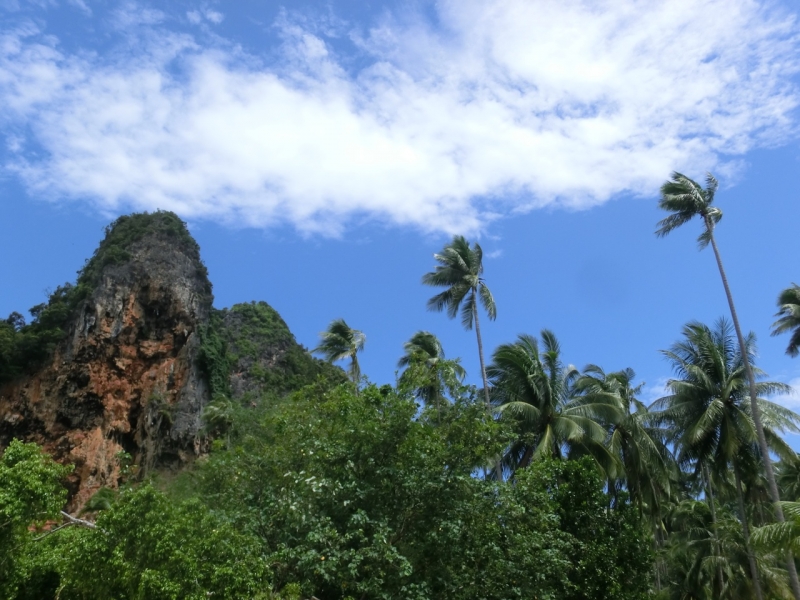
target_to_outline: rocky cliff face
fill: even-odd
[[[177,241],[174,221],[167,227],[146,228],[126,237],[123,246],[102,247],[84,270],[83,285],[89,291],[65,324],[65,337],[42,366],[0,387],[0,447],[5,447],[13,437],[38,442],[58,460],[76,465],[70,480],[74,506],[82,505],[100,486],[117,486],[121,452],[128,453],[141,470],[181,464],[197,451],[196,435],[201,426],[201,411],[210,398],[209,390],[197,359],[201,328],[208,322],[212,299],[211,287],[194,242],[188,244]],[[169,213],[157,213],[149,217],[178,220]],[[115,234],[111,229],[107,241]]]

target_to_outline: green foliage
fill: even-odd
[[[33,539],[36,534],[28,529],[57,517],[66,500],[67,490],[60,485],[60,481],[70,472],[71,468],[58,465],[36,445],[13,440],[0,459],[0,598],[13,598],[25,580],[31,577],[36,561],[31,558]]]
[[[207,271],[200,259],[199,246],[189,232],[184,222],[173,212],[159,210],[153,213],[142,212],[119,217],[105,228],[105,237],[91,257],[79,272],[78,283],[87,285],[93,288],[98,284],[101,275],[106,266],[124,263],[131,258],[130,247],[148,235],[157,235],[169,239],[188,256],[197,261],[202,276],[207,278]]]
[[[90,294],[90,288],[84,284],[72,285],[67,283],[59,287],[49,295],[48,302],[35,306],[29,310],[34,320],[26,326],[18,313],[14,313],[4,321],[0,321],[0,383],[10,380],[24,373],[26,369],[37,366],[51,354],[55,348],[64,338],[70,318],[78,307]]]
[[[636,511],[629,503],[617,503],[614,510],[607,510],[609,500],[603,489],[603,482],[592,460],[587,457],[577,461],[548,461],[533,463],[530,475],[527,471],[522,475],[533,478],[529,485],[535,489],[545,489],[559,519],[560,529],[571,537],[571,547],[567,557],[572,567],[569,572],[570,587],[559,597],[565,600],[585,600],[601,598],[637,599],[648,597],[649,580],[643,576],[651,567],[653,556]]]
[[[322,377],[335,385],[345,380],[344,374],[340,369],[314,358],[300,346],[279,314],[264,301],[234,305],[231,309],[213,310],[208,328],[201,332],[201,364],[209,379],[213,395],[230,395],[229,382],[231,371],[237,371],[246,381],[244,392],[257,397],[266,392],[279,396],[289,392],[296,391]]]
[[[781,292],[778,298],[777,303],[780,311],[774,316],[781,317],[772,324],[772,336],[788,332],[791,332],[790,340],[786,352],[789,356],[796,357],[800,352],[800,286],[793,284]]]
[[[267,568],[252,537],[239,533],[228,523],[212,514],[197,501],[174,504],[165,496],[148,485],[123,492],[118,503],[99,514],[95,529],[72,530],[61,543],[63,558],[59,566],[62,590],[59,597],[69,599],[118,598],[122,599],[175,600],[181,599],[204,600],[209,597],[233,599],[256,597],[266,586]]]
[[[221,311],[212,309],[208,324],[199,329],[200,345],[198,356],[199,365],[204,374],[209,385],[212,397],[220,395],[229,395],[229,381],[231,369],[231,360],[227,352],[227,346],[220,332],[222,319]]]
[[[563,598],[565,589],[573,590],[572,598],[638,598],[648,584],[649,555],[634,512],[609,511],[601,482],[590,466],[549,464],[521,472],[514,482],[488,482],[473,475],[503,448],[507,438],[501,424],[487,418],[483,406],[470,398],[459,398],[440,418],[432,408],[415,418],[419,409],[410,397],[398,394],[390,387],[367,386],[358,396],[349,385],[331,390],[319,385],[309,387],[259,414],[247,411],[248,427],[238,427],[229,449],[214,452],[197,473],[196,492],[211,508],[258,535],[273,570],[275,590],[294,583],[300,586],[304,597],[386,599],[426,598],[451,599]],[[592,585],[589,596],[578,593],[581,585]],[[569,521],[582,522],[581,531],[574,531]]]

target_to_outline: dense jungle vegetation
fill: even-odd
[[[459,359],[447,357],[435,335],[420,330],[407,341],[396,386],[374,386],[360,372],[358,357],[365,347],[365,334],[336,318],[322,335],[316,352],[331,362],[345,360],[349,379],[291,356],[284,376],[259,374],[268,385],[257,400],[232,401],[225,375],[239,358],[258,356],[253,326],[269,340],[277,317],[263,304],[238,308],[249,334],[224,337],[213,326],[230,313],[216,311],[203,339],[205,369],[216,395],[204,412],[204,434],[211,442],[211,453],[175,479],[140,481],[130,468],[117,491],[100,490],[79,516],[62,513],[67,491],[60,483],[71,467],[57,465],[35,445],[14,441],[0,457],[0,598],[125,599],[231,598],[296,599],[683,599],[800,598],[795,558],[800,551],[800,460],[781,434],[800,431],[800,416],[768,399],[789,389],[756,367],[755,334],[741,332],[713,233],[722,213],[713,204],[716,182],[709,174],[705,187],[677,173],[661,188],[661,206],[670,213],[657,227],[660,236],[695,218],[703,223],[699,246],[713,245],[732,313],[714,323],[689,322],[663,354],[675,370],[667,395],[648,406],[642,400],[633,369],[610,372],[595,364],[579,369],[567,363],[556,335],[547,329],[503,344],[484,358],[480,317],[495,318],[497,307],[483,273],[481,246],[458,235],[436,255],[437,265],[422,281],[439,289],[428,304],[476,332],[483,387],[468,386]],[[788,353],[796,355],[800,346],[800,286],[793,285],[780,293],[774,334],[789,333]],[[13,314],[5,330],[25,331]]]

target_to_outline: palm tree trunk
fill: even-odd
[[[703,215],[726,295],[739,344],[743,363],[745,367],[749,385],[752,418],[756,427],[759,446],[767,478],[769,491],[777,521],[781,523],[786,522],[780,503],[780,497],[775,479],[773,465],[770,457],[757,400],[756,382],[746,349],[745,342],[739,322],[729,285],[713,232],[713,223],[708,215]],[[800,584],[793,557],[790,552],[787,556],[787,568],[789,575],[790,583],[795,599],[800,600]]]
[[[351,361],[350,376],[353,381],[355,390],[355,395],[358,396],[359,394],[360,369],[355,352],[351,356]]]
[[[484,387],[484,394],[487,413],[490,409],[490,403],[488,382],[484,362],[482,340],[480,330],[479,319],[477,305],[477,297],[474,306],[475,306],[474,317],[477,340],[482,378]],[[477,291],[473,290],[473,294],[477,295]]]
[[[654,564],[654,568],[656,579],[656,590],[660,593],[662,588],[661,579],[661,558],[660,553],[661,549],[660,530],[659,523],[654,523],[654,551],[655,557]]]
[[[705,464],[702,464],[702,470],[703,478],[706,484],[707,497],[712,519],[712,527],[714,534],[715,543],[714,544],[717,558],[721,558],[722,554],[717,523],[716,512],[714,500],[713,491],[710,475]],[[716,571],[719,593],[721,593],[723,586],[723,576],[721,566],[718,564]]]
[[[749,526],[745,510],[741,480],[738,463],[734,461],[733,465],[737,490],[737,497],[742,524],[744,540],[755,593],[757,600],[763,600],[759,577],[755,558],[751,547]]]

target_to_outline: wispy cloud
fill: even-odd
[[[647,386],[642,390],[641,399],[644,403],[649,405],[657,400],[670,394],[670,390],[667,386],[669,379],[668,377],[660,377],[654,384]]]
[[[470,232],[503,215],[554,204],[581,208],[599,204],[619,193],[648,194],[674,169],[703,170],[724,167],[721,157],[740,155],[757,146],[778,143],[796,130],[791,115],[800,97],[791,82],[800,64],[797,22],[791,15],[773,13],[751,0],[694,0],[663,2],[566,0],[562,2],[447,0],[437,4],[439,27],[422,20],[386,18],[352,39],[359,58],[337,54],[327,37],[304,22],[285,18],[277,24],[284,40],[281,60],[268,64],[239,50],[235,40],[207,42],[171,31],[162,13],[126,3],[117,13],[118,25],[149,29],[138,41],[102,57],[88,51],[71,54],[33,27],[5,31],[0,42],[0,99],[3,129],[13,138],[8,165],[34,193],[54,199],[81,199],[110,212],[131,209],[174,209],[187,218],[214,218],[261,226],[287,222],[301,230],[336,235],[352,218],[368,218],[433,231]],[[223,15],[207,11],[196,14],[216,23]]]
[[[790,380],[788,383],[792,388],[791,392],[774,396],[770,398],[770,400],[796,411],[800,409],[800,377],[797,377]]]

